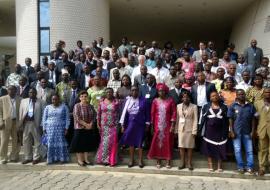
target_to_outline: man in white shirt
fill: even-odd
[[[251,83],[250,77],[251,79],[251,74],[249,70],[246,70],[242,72],[242,77],[243,81],[242,81],[236,85],[236,89],[242,89],[246,92],[248,88],[252,87],[251,86],[250,82]]]
[[[132,73],[131,78],[132,84],[134,84],[134,79],[136,76],[141,74],[140,70],[142,65],[146,65],[145,64],[146,57],[143,55],[139,55],[138,58],[139,65],[134,68]]]
[[[225,78],[229,77],[233,77],[237,83],[238,85],[242,80],[242,79],[241,75],[237,74],[236,71],[236,64],[232,63],[230,63],[228,67],[227,74],[226,73]]]
[[[149,53],[153,51],[154,51],[155,55],[155,58],[159,57],[161,55],[161,51],[158,47],[158,43],[155,41],[152,42],[152,47],[146,50],[146,51],[145,55],[149,57]]]
[[[161,58],[157,58],[156,61],[156,68],[152,69],[149,73],[155,76],[156,79],[156,83],[165,83],[165,78],[169,76],[170,74],[169,70],[167,68],[163,67],[163,64]]]
[[[209,52],[206,51],[206,46],[204,42],[200,42],[199,45],[199,50],[195,51],[192,56],[193,62],[194,60],[197,64],[198,63],[202,61],[202,54],[205,53],[208,55],[209,58],[210,56]]]

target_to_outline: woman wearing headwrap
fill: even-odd
[[[167,162],[166,168],[171,168],[170,162],[172,158],[173,146],[174,131],[176,118],[176,106],[172,98],[167,96],[169,89],[164,83],[157,84],[158,98],[154,99],[151,109],[151,123],[154,129],[153,139],[151,145],[148,155],[148,159],[157,159],[157,168],[161,168],[161,160],[166,160]]]

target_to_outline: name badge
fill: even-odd
[[[180,123],[185,123],[185,118],[180,118]]]
[[[150,94],[146,94],[145,97],[145,98],[149,99],[147,98],[150,98]]]
[[[254,53],[254,58],[256,55],[256,53]]]
[[[101,96],[97,96],[96,99],[99,100],[101,99]]]

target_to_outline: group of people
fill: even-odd
[[[56,49],[51,52],[50,59],[45,55],[40,63],[33,65],[31,58],[25,58],[25,66],[16,63],[14,73],[9,74],[6,78],[0,77],[0,130],[1,134],[0,157],[2,164],[18,161],[21,145],[24,150],[24,159],[21,164],[33,163],[37,164],[46,156],[48,164],[69,162],[71,153],[76,153],[78,165],[84,166],[93,164],[93,160],[89,158],[89,152],[97,150],[94,160],[99,164],[114,166],[119,162],[119,149],[129,148],[130,157],[128,167],[133,167],[135,163],[134,154],[138,149],[138,164],[140,168],[144,168],[143,157],[143,149],[149,149],[147,159],[157,159],[156,168],[162,168],[162,160],[166,161],[165,168],[171,168],[171,162],[175,145],[179,148],[180,161],[179,170],[186,168],[193,171],[192,156],[194,147],[207,157],[209,171],[214,172],[213,160],[217,160],[217,171],[222,173],[222,162],[234,153],[239,173],[249,172],[254,173],[254,155],[258,145],[259,175],[264,175],[268,162],[268,156],[270,131],[269,116],[270,98],[269,59],[263,56],[263,50],[257,47],[257,41],[252,39],[251,44],[240,56],[234,50],[234,44],[229,44],[220,59],[213,42],[199,43],[199,50],[194,50],[190,41],[186,41],[183,47],[177,52],[170,41],[164,44],[164,48],[160,49],[157,42],[153,41],[150,48],[143,40],[138,46],[124,37],[121,45],[117,48],[110,41],[106,47],[101,37],[92,42],[92,46],[83,47],[82,41],[77,41],[77,47],[67,53],[65,49],[65,41],[59,41],[56,45]],[[11,137],[12,149],[8,160],[8,145]],[[246,162],[243,161],[242,154],[243,147],[246,155]]]

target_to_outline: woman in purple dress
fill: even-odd
[[[218,160],[218,172],[222,172],[222,160],[226,160],[226,146],[228,134],[228,127],[227,110],[227,106],[220,102],[220,98],[217,92],[212,92],[210,95],[210,103],[205,105],[202,109],[200,118],[199,123],[202,129],[202,138],[203,136],[201,151],[202,149],[202,153],[208,157],[208,167],[210,172],[214,172],[213,167],[212,159]]]
[[[122,125],[122,130],[123,134],[120,140],[120,144],[124,145],[128,145],[130,150],[130,161],[128,167],[133,167],[134,165],[134,147],[137,147],[139,151],[139,167],[142,168],[144,167],[143,162],[142,145],[144,138],[146,129],[149,129],[150,119],[150,106],[147,102],[143,97],[139,98],[139,90],[137,86],[133,86],[131,89],[131,95],[127,100],[124,107],[120,121],[121,127]]]

